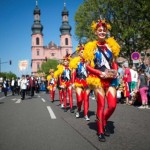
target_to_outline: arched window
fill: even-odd
[[[40,69],[40,65],[41,64],[37,63],[37,69]]]
[[[68,45],[68,38],[65,38],[65,45]]]
[[[37,56],[41,55],[39,54],[39,50],[37,50]]]
[[[36,41],[36,45],[39,45],[40,41],[40,40],[37,36]]]

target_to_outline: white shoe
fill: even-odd
[[[80,117],[79,111],[77,111],[75,115],[77,119],[78,118]]]
[[[150,109],[149,105],[146,105],[145,107],[146,109]]]
[[[89,117],[87,116],[88,115],[84,116],[84,118],[86,121],[90,121]]]
[[[61,108],[64,108],[64,104],[61,104]]]
[[[145,109],[146,107],[142,105],[137,108],[141,109]]]
[[[92,100],[95,100],[95,96],[94,97],[93,95]]]

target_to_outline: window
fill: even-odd
[[[39,50],[37,50],[37,56],[39,56]]]
[[[40,65],[41,64],[37,63],[37,69],[40,69]]]
[[[67,48],[66,51],[66,55],[69,54],[69,50]]]
[[[68,45],[68,38],[65,38],[65,45]]]
[[[51,56],[55,56],[55,53],[51,53]]]
[[[36,45],[39,45],[40,41],[38,37],[36,39]]]

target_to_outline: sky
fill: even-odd
[[[14,73],[18,76],[20,76],[25,73],[25,74],[29,74],[31,73],[31,69],[30,65],[31,61],[31,35],[32,33],[31,28],[33,24],[34,20],[33,11],[36,5],[36,0],[0,0],[0,62],[1,60],[0,71],[3,72],[10,72],[10,71]],[[44,46],[48,45],[50,41],[53,41],[56,45],[60,46],[60,33],[59,29],[62,23],[62,18],[61,13],[64,7],[64,3],[66,3],[66,7],[69,12],[69,24],[70,24],[72,28],[71,32],[72,36],[73,51],[74,51],[76,46],[77,46],[78,42],[75,37],[76,37],[75,32],[75,27],[74,16],[78,8],[83,2],[83,0],[38,0],[38,7],[40,8],[41,12],[41,23],[43,26],[44,42]],[[19,69],[18,65],[20,60],[27,60],[29,61],[29,65],[28,69],[24,72],[20,72]],[[11,65],[9,65],[9,60],[13,61]]]

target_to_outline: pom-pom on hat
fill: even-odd
[[[101,20],[96,21],[98,22],[93,21],[91,25],[92,30],[94,31],[101,26],[106,27],[107,30],[111,30],[111,27],[109,23],[107,23],[105,19]]]
[[[68,54],[67,52],[66,56],[63,57],[63,61],[64,60],[70,61],[71,54]]]
[[[54,69],[50,69],[49,72],[50,73],[54,73]]]
[[[79,44],[76,48],[77,53],[78,52],[82,50],[84,50],[84,45],[80,43]]]

